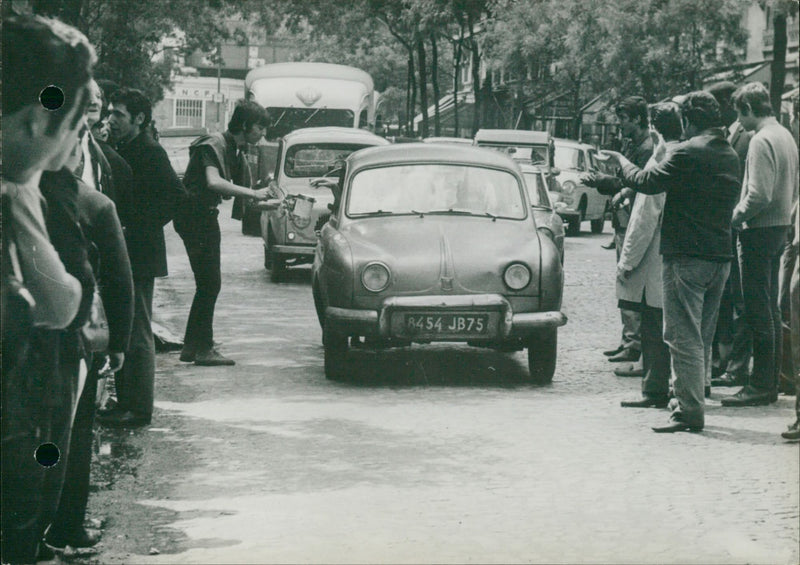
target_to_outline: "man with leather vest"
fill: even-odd
[[[648,105],[642,97],[632,96],[622,100],[615,108],[624,140],[622,150],[623,155],[640,168],[644,168],[653,153],[653,143],[648,131]],[[612,225],[615,231],[615,245],[618,261],[624,244],[624,240],[632,207],[633,191],[624,191],[624,184],[620,178],[598,172],[588,174],[582,179],[587,186],[595,186],[601,194],[614,196],[613,204]],[[611,361],[626,361],[635,362],[639,360],[641,349],[641,339],[640,330],[641,320],[639,312],[620,306],[620,311],[623,328],[621,342],[617,349],[605,352]],[[615,373],[619,376],[640,376],[644,373],[640,366],[633,365]]]
[[[239,100],[236,104],[226,132],[201,136],[189,147],[190,159],[183,182],[189,195],[176,214],[174,225],[184,243],[195,279],[196,289],[187,324],[180,360],[202,366],[234,365],[234,361],[222,355],[214,348],[213,331],[213,318],[216,301],[221,288],[220,244],[221,240],[218,219],[218,206],[224,196],[241,196],[264,200],[268,198],[268,189],[252,190],[250,170],[244,153],[248,144],[254,144],[262,138],[268,125],[268,115],[262,107],[253,101]]]

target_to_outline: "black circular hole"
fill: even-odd
[[[36,449],[35,458],[38,463],[44,467],[52,467],[58,463],[60,456],[59,448],[54,443],[46,443],[41,445]]]
[[[64,102],[64,96],[63,92],[58,86],[51,85],[44,88],[40,94],[39,98],[43,107],[49,110],[57,110],[63,106]]]

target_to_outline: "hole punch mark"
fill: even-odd
[[[48,110],[54,111],[59,109],[63,106],[65,99],[63,92],[60,88],[54,85],[51,85],[44,88],[39,95],[39,99],[42,106]]]
[[[40,445],[36,450],[35,455],[35,459],[41,466],[49,468],[55,466],[58,462],[60,458],[60,453],[59,448],[54,444],[49,442]]]

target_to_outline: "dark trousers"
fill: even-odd
[[[731,265],[730,274],[722,297],[714,341],[715,353],[714,365],[719,369],[721,373],[725,372],[742,379],[747,379],[750,372],[750,362],[752,355],[752,332],[744,316],[744,300],[742,294],[741,277],[738,261],[733,261]],[[737,256],[737,238],[735,234],[732,239],[734,256]]]
[[[184,348],[193,351],[201,351],[209,349],[213,346],[213,320],[216,301],[221,288],[221,257],[220,248],[221,240],[217,209],[199,209],[176,220],[176,228],[184,243],[195,279],[196,289],[187,324],[184,340]]]
[[[641,315],[639,311],[625,308],[620,308],[620,314],[622,325],[622,333],[620,345],[625,349],[631,349],[637,351],[642,351],[641,334]],[[617,229],[615,232],[615,246],[617,261],[619,262],[624,243],[625,229]]]
[[[41,539],[56,510],[61,492],[69,453],[70,433],[78,370],[77,359],[59,359],[59,332],[50,331],[34,337],[30,346],[33,351],[40,349],[41,355],[33,354],[38,360],[11,370],[4,370],[2,376],[2,456],[0,466],[2,470],[2,563],[34,563]],[[34,457],[38,446],[51,442],[59,448],[59,462],[51,467],[43,467]],[[42,363],[44,357],[50,358],[47,362]]]
[[[663,338],[663,309],[650,307],[643,304],[641,312],[641,331],[642,359],[644,374],[642,385],[643,396],[668,397],[671,371],[669,349]]]
[[[72,427],[69,457],[66,463],[66,473],[57,512],[53,520],[49,534],[53,538],[70,537],[80,532],[83,526],[89,493],[91,457],[92,453],[93,429],[98,382],[98,372],[106,358],[98,356],[88,372],[83,390],[79,399]]]
[[[154,285],[154,277],[134,277],[134,316],[129,347],[125,354],[125,363],[115,377],[118,406],[121,410],[128,410],[149,417],[153,412],[155,364],[155,346],[151,323]]]
[[[739,259],[746,319],[753,333],[753,370],[750,380],[750,386],[775,393],[777,389],[782,351],[781,315],[778,300],[778,281],[781,257],[785,244],[787,227],[748,228],[739,233]]]

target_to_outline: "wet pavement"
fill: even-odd
[[[264,270],[261,240],[242,236],[226,202],[223,206],[223,288],[218,302],[215,329],[221,352],[237,360],[236,367],[204,368],[179,362],[177,352],[159,354],[153,425],[134,431],[98,430],[89,514],[103,521],[104,537],[95,556],[78,560],[84,563],[417,563],[421,562],[658,563],[795,563],[800,562],[798,445],[784,442],[778,435],[793,418],[793,398],[781,396],[776,406],[739,409],[721,408],[719,398],[731,389],[714,389],[703,434],[655,435],[649,427],[666,421],[666,410],[620,409],[618,401],[638,396],[640,379],[618,378],[600,352],[617,344],[619,325],[614,296],[614,253],[600,249],[610,234],[566,239],[565,311],[570,321],[559,333],[559,364],[552,386],[528,385],[525,355],[490,352],[458,345],[417,346],[379,353],[354,351],[354,377],[346,382],[328,382],[323,375],[321,334],[312,303],[307,266],[290,272],[287,283],[273,284]],[[187,259],[173,228],[167,227],[170,277],[156,281],[155,319],[181,336],[194,287]]]

